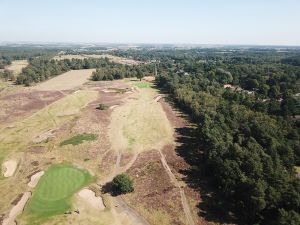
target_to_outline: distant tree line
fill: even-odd
[[[144,78],[142,77],[147,76],[154,75],[154,67],[152,64],[128,65],[114,64],[116,63],[111,63],[103,66],[102,67],[97,69],[92,75],[92,80],[97,81],[106,80],[110,80],[121,79],[131,77],[136,77],[139,79]]]
[[[108,58],[100,59],[91,58],[81,59],[68,59],[60,60],[48,59],[40,57],[41,58],[36,58],[29,61],[29,65],[23,69],[21,74],[16,78],[16,84],[23,84],[28,86],[33,83],[37,83],[49,79],[49,78],[63,73],[72,70],[86,69],[97,68],[96,72],[94,72],[92,76],[92,80],[96,81],[103,80],[108,80],[121,79],[127,77],[136,77],[141,78],[146,75],[154,75],[154,69],[153,65],[149,64],[131,65],[123,65],[110,62]]]

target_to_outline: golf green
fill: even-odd
[[[44,217],[49,216],[55,214],[63,213],[71,207],[71,199],[74,193],[87,184],[92,181],[92,176],[86,171],[72,166],[68,164],[60,164],[56,165],[51,165],[45,174],[40,180],[26,209],[27,213],[32,214],[39,217]]]

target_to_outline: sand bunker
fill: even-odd
[[[13,175],[17,167],[17,161],[13,160],[9,160],[3,163],[4,170],[5,172],[3,174],[4,177],[9,177]]]
[[[31,176],[31,179],[29,183],[28,182],[28,186],[34,188],[37,184],[40,179],[44,174],[46,172],[42,171],[39,171],[41,172],[38,172]]]
[[[3,221],[3,225],[16,225],[16,224],[15,220],[17,216],[21,214],[28,200],[31,196],[31,192],[25,192],[20,200],[11,210],[9,214],[9,217],[7,218]]]
[[[93,207],[97,209],[104,210],[105,208],[103,201],[101,197],[96,197],[95,192],[91,191],[93,190],[86,189],[82,189],[78,194],[78,195]]]
[[[154,101],[157,102],[159,102],[160,99],[164,97],[161,95],[157,95],[159,96],[155,97]]]
[[[103,89],[102,92],[107,93],[118,93],[118,91],[117,90],[109,89]]]
[[[109,107],[109,109],[113,109],[119,106],[120,105],[113,105]]]
[[[33,142],[36,143],[40,143],[47,140],[49,138],[55,137],[54,136],[55,130],[53,129],[51,129],[39,135],[33,139]]]

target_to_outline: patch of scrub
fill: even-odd
[[[146,82],[138,82],[134,83],[135,86],[139,88],[149,88],[150,87],[150,83]]]
[[[93,191],[88,189],[82,189],[78,194],[81,198],[85,200],[88,204],[95,208],[100,210],[104,210],[105,208],[103,201],[101,197],[97,197]]]
[[[38,172],[31,176],[31,179],[29,183],[28,182],[28,186],[33,188],[34,187],[36,186],[40,179],[44,174],[45,172],[43,171],[39,171],[41,172]]]
[[[15,225],[16,223],[15,221],[16,217],[22,213],[25,206],[28,200],[31,196],[31,192],[25,192],[18,203],[12,208],[9,214],[9,217],[7,218],[3,221],[3,225]]]
[[[86,171],[75,167],[69,164],[63,164],[53,165],[49,167],[45,174],[41,178],[38,184],[33,193],[33,195],[28,205],[25,210],[27,216],[28,214],[31,220],[40,218],[44,218],[52,215],[64,213],[67,210],[71,208],[71,199],[74,194],[84,186],[90,183],[94,178]]]
[[[3,164],[4,170],[3,176],[6,177],[11,177],[14,173],[17,167],[17,161],[15,160],[7,160],[9,161],[5,161]]]
[[[0,159],[5,158],[8,153],[12,154],[13,152],[22,151],[27,148],[28,144],[37,137],[46,132],[50,130],[55,130],[67,121],[75,117],[80,111],[83,108],[90,102],[95,101],[98,97],[98,93],[95,91],[81,91],[69,95],[51,104],[28,117],[13,124],[14,126],[10,128],[3,127],[2,129],[0,125]],[[60,117],[56,116],[63,112],[72,112],[76,114],[69,116]]]
[[[78,145],[84,142],[85,141],[92,141],[97,139],[99,137],[95,134],[89,134],[83,133],[85,134],[79,134],[70,138],[71,139],[68,139],[60,143],[60,146],[66,145],[70,145],[70,144],[74,146],[74,145]]]

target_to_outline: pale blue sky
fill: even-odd
[[[147,1],[139,0],[20,0],[0,0],[0,41],[65,42],[111,42],[134,43],[182,43],[205,44],[252,44],[285,45],[300,45],[300,0],[151,0]]]

